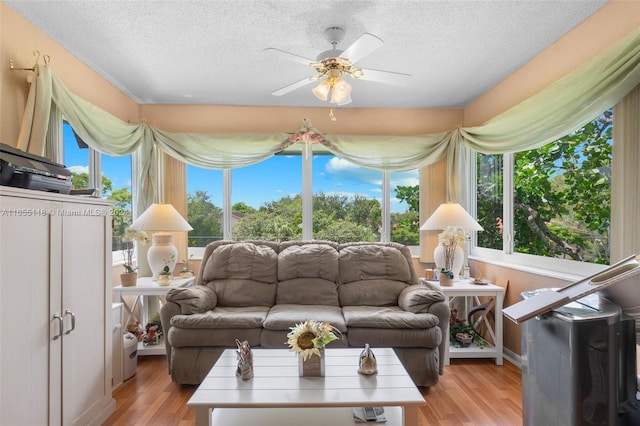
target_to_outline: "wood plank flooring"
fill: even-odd
[[[522,424],[522,407],[521,370],[506,360],[504,366],[496,366],[493,360],[463,359],[451,359],[451,365],[445,367],[445,374],[441,376],[438,384],[430,388],[419,388],[428,404],[421,409],[420,422],[418,426],[452,426],[456,425],[491,426],[512,426]],[[168,374],[165,356],[139,356],[136,374],[117,389],[113,395],[116,400],[116,411],[103,425],[112,426],[146,425],[151,426],[194,426],[195,417],[192,411],[185,405],[197,387],[173,384]],[[286,426],[304,426],[292,423]]]

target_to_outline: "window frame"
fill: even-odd
[[[606,265],[520,253],[514,251],[514,211],[513,207],[514,199],[514,161],[515,155],[511,153],[504,153],[503,158],[503,243],[502,250],[478,247],[476,233],[474,232],[471,239],[469,259],[483,262],[548,277],[574,281],[600,272],[608,266]],[[471,215],[477,218],[477,172],[476,159],[478,151],[472,150],[473,155],[467,157],[467,167],[469,171],[469,187],[467,204]]]

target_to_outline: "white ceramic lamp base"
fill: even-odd
[[[465,255],[464,251],[460,246],[456,246],[453,259],[452,266],[452,270],[454,274],[454,280],[457,281],[460,279],[460,273],[464,264]],[[445,251],[443,246],[440,244],[434,249],[434,260],[436,267],[440,271],[445,265]]]
[[[157,282],[159,273],[164,269],[165,265],[169,267],[169,270],[172,274],[177,262],[178,250],[172,243],[173,236],[172,234],[164,233],[155,233],[152,238],[153,244],[149,249],[147,255],[147,260],[153,276],[152,280]]]

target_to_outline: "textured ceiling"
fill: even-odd
[[[310,67],[264,52],[265,48],[274,47],[314,59],[321,52],[331,47],[323,33],[329,26],[342,26],[346,34],[338,48],[345,49],[366,31],[384,40],[384,45],[357,63],[361,67],[412,74],[409,86],[400,88],[370,81],[348,80],[353,87],[351,107],[423,108],[428,107],[462,107],[495,85],[604,5],[606,0],[574,0],[552,1],[533,0],[483,1],[385,0],[362,1],[294,0],[172,1],[4,0],[7,4],[50,37],[137,102],[143,104],[207,104],[285,106],[322,106],[327,104],[313,97],[310,84],[278,98],[270,93],[315,73]],[[54,72],[57,58],[51,57]]]

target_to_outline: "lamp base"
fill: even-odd
[[[460,281],[460,274],[464,263],[465,255],[464,250],[460,246],[456,246],[453,259],[452,266],[452,271],[454,274],[454,281]],[[444,247],[439,243],[434,250],[434,260],[436,268],[440,271],[441,269],[445,267],[445,252]]]
[[[165,266],[169,266],[169,272],[172,274],[177,262],[178,251],[173,242],[173,235],[169,233],[155,233],[152,237],[152,245],[149,249],[147,255],[147,260],[152,273],[152,281],[158,281],[158,276],[163,270]]]

